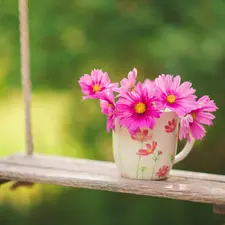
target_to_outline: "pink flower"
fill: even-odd
[[[176,120],[174,119],[171,120],[173,121],[168,121],[168,125],[165,126],[165,130],[167,133],[171,133],[175,131],[177,124]]]
[[[158,177],[163,177],[167,176],[167,175],[169,172],[169,166],[168,165],[164,165],[164,166],[160,168],[156,174]]]
[[[115,115],[115,102],[113,92],[108,90],[109,91],[106,91],[100,92],[96,94],[96,97],[100,99],[100,104],[101,110],[103,114],[107,115],[107,132],[110,132],[111,129],[115,129],[115,123],[114,125]]]
[[[184,137],[185,138],[189,141],[190,141],[190,133],[195,139],[200,140],[205,136],[206,131],[203,125],[202,124],[208,125],[209,126],[213,124],[212,121],[215,117],[211,112],[215,112],[218,109],[215,103],[207,96],[204,96],[197,101],[198,105],[198,107],[197,107],[185,116],[181,118],[180,126],[180,130],[179,137],[181,141]]]
[[[205,96],[201,97],[198,101],[199,107],[200,107],[205,110],[209,112],[214,112],[218,109],[216,105],[213,100],[210,99],[209,96]]]
[[[129,92],[121,97],[119,99],[116,105],[117,111],[117,116],[119,119],[120,125],[122,125],[129,129],[131,133],[136,130],[142,128],[150,128],[152,129],[155,123],[155,119],[160,117],[161,112],[162,108],[162,104],[161,103],[156,97],[148,95],[148,91],[147,89],[143,87],[141,83],[137,83],[139,84],[136,87],[136,91],[130,92]]]
[[[151,79],[146,79],[143,84],[143,86],[147,88],[148,89],[148,93],[151,97],[152,96],[156,95],[156,89],[157,91],[156,87],[157,88],[154,81],[150,80]]]
[[[110,83],[110,80],[107,73],[102,71],[103,70],[97,70],[95,69],[91,71],[91,75],[86,74],[79,79],[81,80],[78,81],[81,87],[82,91],[86,96],[83,97],[83,99],[92,98],[96,98],[96,93],[109,89],[115,90],[117,88],[118,84],[116,83]]]
[[[163,103],[165,107],[171,110],[176,112],[179,116],[183,116],[184,115],[188,112],[190,108],[192,108],[196,106],[196,100],[195,102],[196,96],[192,94],[196,93],[195,92],[195,89],[191,88],[192,84],[189,82],[185,82],[181,84],[180,83],[181,79],[180,76],[173,77],[172,75],[166,75],[162,74],[157,78],[155,80],[155,84],[157,88],[157,93],[158,97]]]
[[[143,131],[140,129],[139,129],[136,134],[132,135],[131,138],[138,141],[143,142],[148,141],[152,139],[152,135],[150,134],[149,136],[148,133],[149,133],[148,130],[143,130]]]
[[[157,142],[153,141],[151,146],[151,144],[146,144],[146,148],[148,149],[138,149],[140,150],[136,153],[139,155],[143,156],[147,156],[153,153],[155,152],[153,151],[155,151],[157,146]]]
[[[127,93],[127,92],[131,92],[135,90],[135,87],[137,75],[137,70],[135,67],[133,70],[128,73],[128,78],[123,78],[120,83],[121,85],[122,86],[115,91],[119,92],[119,96],[120,96]]]
[[[187,114],[187,115],[181,118],[180,123],[180,127],[179,138],[180,140],[185,139],[187,139],[190,143],[190,126],[193,122],[193,118],[191,114]],[[200,131],[202,138],[205,134],[205,131],[204,127],[200,124],[200,125],[201,133]]]

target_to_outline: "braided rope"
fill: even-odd
[[[32,155],[33,151],[33,141],[32,137],[31,120],[31,83],[30,79],[29,54],[29,38],[28,17],[28,0],[19,0],[19,10],[20,32],[20,43],[21,65],[22,84],[23,92],[24,103],[25,117],[25,129],[26,149],[27,155]]]

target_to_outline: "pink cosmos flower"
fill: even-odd
[[[115,122],[114,124],[115,116],[115,102],[113,92],[108,90],[109,91],[100,92],[96,94],[96,97],[100,99],[100,104],[101,110],[103,114],[107,115],[107,132],[110,132],[111,129],[115,129]]]
[[[119,92],[119,95],[117,96],[120,96],[128,92],[131,92],[135,90],[135,87],[137,75],[137,70],[135,67],[133,70],[128,73],[128,78],[123,78],[120,83],[121,85],[122,86],[115,91]]]
[[[155,79],[155,83],[157,90],[157,94],[158,98],[162,101],[165,107],[171,110],[176,112],[179,116],[183,116],[184,115],[188,112],[190,108],[192,108],[196,106],[196,96],[194,95],[195,91],[195,89],[191,88],[192,84],[189,82],[185,82],[181,84],[180,85],[181,80],[180,76],[173,77],[172,75],[166,75],[162,74],[157,78]]]
[[[155,119],[160,117],[160,115],[162,112],[163,107],[160,101],[154,96],[149,96],[147,88],[144,88],[141,83],[138,83],[136,87],[136,91],[126,93],[126,94],[119,98],[119,99],[116,105],[117,111],[117,116],[119,119],[120,125],[122,125],[129,129],[130,132],[137,131],[141,128],[150,128],[152,129],[155,123]]]
[[[103,70],[97,70],[95,69],[91,71],[91,75],[86,74],[80,78],[81,79],[77,82],[80,84],[82,91],[86,96],[83,97],[83,99],[92,98],[96,98],[96,93],[109,89],[115,90],[117,88],[118,84],[119,83],[110,83],[110,80],[107,73],[102,71]]]
[[[158,177],[163,177],[167,176],[167,175],[169,172],[169,166],[168,165],[164,165],[164,166],[160,168],[156,174]]]
[[[147,88],[148,90],[149,95],[152,96],[156,95],[156,87],[155,82],[149,79],[146,79],[143,84],[143,86]]]
[[[218,109],[214,101],[209,98],[209,96],[205,96],[201,97],[198,101],[199,106],[203,109],[208,111],[209,112],[214,112]]]
[[[168,121],[168,125],[167,125],[164,127],[166,132],[169,133],[171,133],[175,131],[177,124],[176,120],[174,119],[170,120],[172,121]]]
[[[211,112],[215,112],[218,109],[215,103],[207,96],[204,96],[197,101],[198,105],[198,106],[185,116],[181,118],[180,126],[180,130],[179,137],[181,141],[184,137],[185,138],[189,141],[190,141],[190,133],[195,139],[200,140],[205,136],[206,131],[203,125],[202,124],[208,125],[209,126],[213,124],[212,121],[215,117]]]
[[[135,140],[142,142],[145,142],[151,140],[153,135],[148,133],[150,132],[149,131],[145,129],[143,130],[139,129],[136,133],[137,134],[131,135],[131,137],[134,141]]]
[[[139,149],[139,152],[138,150],[137,155],[146,156],[150,155],[151,154],[155,152],[153,151],[155,151],[157,146],[157,142],[153,141],[152,144],[146,144],[146,148],[148,149]]]

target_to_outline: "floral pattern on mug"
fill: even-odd
[[[164,166],[160,168],[156,174],[158,177],[166,177],[169,172],[169,170],[170,170],[168,165],[164,165]]]
[[[175,157],[175,155],[173,154],[170,156],[170,160],[172,164],[173,164]]]
[[[156,163],[157,159],[158,161],[161,154],[162,156],[162,151],[157,151],[157,155],[154,154],[153,158],[152,158]]]
[[[153,141],[151,146],[151,144],[146,144],[146,148],[148,149],[139,149],[139,152],[138,150],[137,154],[143,156],[147,156],[151,154],[155,151],[157,146],[157,142]]]
[[[153,157],[152,158],[154,162],[154,166],[153,167],[151,179],[153,179],[153,178],[155,171],[156,163],[160,158],[161,154],[162,156],[162,151],[157,151],[157,155],[153,154]]]
[[[147,167],[143,166],[142,168],[141,166],[142,179],[144,178],[144,172],[146,168],[147,170]]]
[[[174,132],[176,128],[177,124],[177,121],[174,119],[170,120],[172,121],[168,121],[168,123],[165,127],[165,132],[170,133]]]
[[[142,142],[146,142],[151,140],[153,135],[148,133],[150,132],[149,131],[145,129],[143,130],[139,129],[137,133],[136,134],[131,136],[132,139],[135,140]]]
[[[156,152],[157,143],[156,141],[152,141],[152,144],[147,143],[146,146],[147,149],[139,149],[139,151],[135,154],[139,155],[139,156],[136,172],[136,177],[137,179],[139,175],[140,165],[141,156],[146,156],[153,155],[152,158],[154,162],[154,165],[152,173],[152,177],[154,176],[156,163],[159,159],[162,154],[162,151],[158,150],[156,154],[155,150]],[[142,177],[143,180],[143,174],[146,167],[141,167]]]

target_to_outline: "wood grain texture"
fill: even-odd
[[[225,176],[176,170],[172,170],[170,177],[166,180],[160,181],[152,181],[130,180],[121,177],[114,163],[82,159],[74,159],[70,158],[35,154],[34,156],[27,156],[20,154],[18,154],[0,159],[0,179],[3,179],[17,181],[23,181],[35,183],[52,184],[58,185],[109,191],[152,196],[161,197],[198,202],[220,204],[218,205],[225,204]]]

